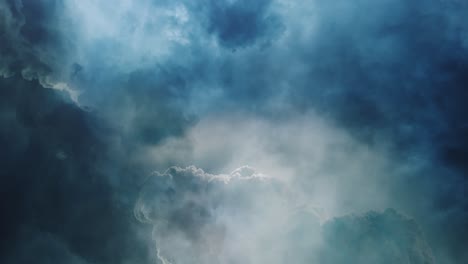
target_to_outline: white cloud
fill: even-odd
[[[139,154],[140,159],[160,170],[171,165],[186,166],[193,164],[215,172],[231,171],[242,165],[249,165],[270,176],[283,181],[294,187],[302,198],[305,204],[311,203],[316,207],[327,208],[327,214],[338,215],[351,212],[395,206],[388,196],[393,182],[388,178],[397,180],[396,171],[388,168],[394,162],[382,146],[369,147],[356,141],[347,133],[313,113],[309,113],[302,116],[273,122],[263,118],[246,117],[237,115],[211,117],[201,120],[182,137],[169,138],[160,144],[146,147]]]

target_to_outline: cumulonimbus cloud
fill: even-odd
[[[363,215],[356,215],[334,218],[321,224],[316,211],[304,207],[298,208],[290,192],[277,180],[259,173],[249,166],[240,167],[229,174],[211,174],[193,165],[185,168],[171,167],[163,173],[154,173],[144,185],[135,208],[135,215],[140,221],[152,224],[158,258],[161,263],[306,263],[314,262],[336,264],[353,262],[369,264],[378,261],[389,263],[396,260],[400,263],[423,264],[433,263],[432,253],[417,225],[414,221],[390,209],[382,213],[370,212]]]

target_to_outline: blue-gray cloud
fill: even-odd
[[[63,1],[1,0],[0,5],[0,67],[1,109],[2,175],[7,201],[20,196],[28,189],[34,198],[23,197],[19,206],[9,204],[4,207],[15,213],[5,219],[9,239],[15,237],[20,224],[13,224],[23,214],[44,220],[24,225],[38,225],[39,232],[55,234],[73,253],[92,260],[110,260],[109,253],[76,248],[75,235],[63,236],[64,231],[49,230],[45,209],[32,212],[27,202],[68,184],[76,187],[59,211],[65,219],[74,219],[68,206],[89,189],[97,204],[106,207],[115,200],[125,201],[121,212],[130,212],[142,176],[154,169],[150,158],[141,156],[153,149],[174,153],[193,153],[204,156],[196,151],[214,148],[215,142],[203,141],[205,148],[194,146],[189,137],[195,124],[214,116],[223,117],[233,113],[250,120],[263,120],[283,126],[291,119],[313,112],[359,143],[345,146],[367,146],[370,153],[385,152],[391,168],[358,178],[380,183],[384,193],[420,223],[436,256],[448,263],[465,262],[467,203],[465,198],[468,155],[466,111],[468,64],[468,5],[462,1],[343,1],[304,0],[300,1],[263,0],[253,3],[243,0],[203,1],[115,1],[111,4],[106,1],[73,0]],[[306,166],[292,158],[311,153],[292,143],[293,147],[273,142],[263,144],[284,160],[283,164],[295,164],[304,171]],[[225,155],[203,159],[204,167],[221,168],[244,154],[231,150]],[[84,170],[90,178],[68,182],[57,175],[77,175]],[[109,213],[100,217],[121,226],[125,224],[111,218]],[[39,208],[46,208],[55,198],[49,196]],[[171,162],[186,162],[185,156],[176,156]],[[35,171],[40,171],[42,185],[36,183]],[[306,187],[310,175],[300,175]],[[346,168],[347,164],[338,163],[328,166]],[[344,185],[351,187],[356,173]],[[355,152],[338,147],[342,154]],[[55,171],[51,163],[63,164]],[[39,86],[59,91],[37,90]],[[175,164],[157,164],[159,169]],[[6,252],[7,244],[2,242],[2,252]],[[87,208],[85,201],[77,208]],[[158,157],[169,156],[160,152]]]
[[[324,245],[320,263],[350,263],[348,262],[360,263],[436,263],[432,255],[432,252],[418,226],[413,220],[403,216],[392,209],[387,209],[384,213],[369,212],[364,215],[357,216],[353,215],[334,219],[326,223],[323,228]]]
[[[211,1],[208,8],[209,9],[207,31],[215,35],[223,46],[234,49],[252,45],[260,41],[267,43],[271,41],[281,30],[283,26],[281,22],[280,17],[269,10],[272,1],[268,0],[263,0],[252,2],[242,0],[238,1],[226,1]]]
[[[415,221],[389,209],[382,213],[372,211],[362,215],[345,216],[329,219],[321,225],[319,221],[318,211],[294,206],[294,202],[284,185],[273,178],[261,174],[249,167],[242,167],[229,174],[213,175],[193,166],[185,168],[171,167],[163,173],[155,173],[144,185],[135,209],[136,216],[140,221],[153,224],[153,233],[160,260],[175,263],[280,263],[288,262],[301,263],[315,262],[332,264],[347,263],[405,263],[426,264],[435,263],[432,251]]]

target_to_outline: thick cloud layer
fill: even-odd
[[[151,260],[153,252],[148,251],[146,238],[149,242],[150,237],[141,234],[131,212],[138,188],[130,179],[119,176],[124,168],[110,164],[119,164],[108,153],[114,148],[109,144],[112,133],[90,114],[73,105],[63,102],[62,95],[51,89],[45,89],[37,82],[31,82],[18,78],[0,79],[0,103],[1,107],[0,124],[1,165],[0,176],[1,209],[0,231],[2,238],[0,245],[0,263],[123,263],[127,261],[142,262]],[[131,177],[133,173],[126,173],[126,177]]]
[[[458,0],[372,1],[274,0],[168,1],[20,0],[0,0],[0,121],[2,210],[6,212],[1,228],[6,235],[1,244],[1,260],[29,262],[20,255],[35,252],[50,252],[36,258],[47,262],[45,255],[68,262],[117,263],[153,261],[165,253],[153,250],[148,227],[135,220],[132,211],[144,178],[155,170],[163,171],[170,166],[199,166],[217,175],[248,164],[282,181],[299,202],[325,209],[317,221],[352,213],[395,208],[415,219],[424,234],[437,262],[450,263],[467,263],[467,211],[468,135],[466,113],[468,62],[468,4]],[[383,218],[405,220],[386,212],[358,220],[341,220],[356,223],[376,222],[392,229]],[[189,233],[181,219],[192,210],[181,205],[182,209],[171,218],[174,229]],[[411,263],[427,259],[425,254],[405,253],[396,246],[397,259]],[[408,245],[398,238],[385,238],[377,231],[370,239],[382,240],[391,247],[395,244]],[[212,214],[201,213],[193,222],[213,221]],[[202,224],[189,232],[205,230]],[[358,261],[374,261],[375,255]],[[322,261],[342,262],[338,257]],[[252,253],[245,258],[265,256]],[[330,242],[335,228],[330,226]],[[268,191],[274,198],[282,195]],[[419,238],[419,232],[407,231]]]
[[[313,262],[334,264],[343,263],[434,263],[432,252],[415,222],[390,209],[382,213],[370,212],[361,216],[347,216],[328,220],[322,226],[319,221],[319,210],[298,205],[296,197],[297,193],[290,193],[282,183],[270,177],[258,173],[250,167],[242,167],[229,174],[214,175],[206,173],[201,169],[192,166],[186,168],[172,167],[163,173],[155,173],[145,184],[135,209],[136,216],[139,220],[153,225],[153,234],[157,249],[159,260],[163,263],[309,263]]]
[[[192,166],[184,169],[176,167],[169,168],[164,174],[157,173],[148,180],[145,184],[135,209],[135,213],[138,219],[144,222],[148,222],[154,225],[153,235],[160,254],[173,260],[177,263],[215,263],[235,261],[241,255],[248,261],[261,262],[267,259],[255,259],[256,250],[245,245],[246,241],[256,248],[264,246],[262,242],[273,231],[272,227],[267,227],[264,217],[270,217],[283,218],[280,211],[287,209],[283,197],[279,196],[281,186],[272,182],[269,178],[258,173],[250,167],[242,167],[227,175],[214,175],[206,173],[202,170]],[[231,237],[231,241],[225,241],[227,237]],[[230,247],[224,247],[227,243],[231,243]]]

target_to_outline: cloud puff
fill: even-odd
[[[262,174],[256,172],[253,168],[246,166],[239,168],[228,174],[221,174],[217,175],[207,173],[201,169],[194,166],[190,166],[185,168],[175,167],[168,168],[164,173],[155,172],[145,183],[135,209],[135,215],[140,221],[154,223],[159,230],[159,225],[168,228],[185,229],[188,234],[193,231],[192,224],[199,229],[210,221],[215,221],[212,218],[214,212],[227,203],[233,203],[238,207],[249,206],[250,201],[247,203],[241,203],[246,200],[245,196],[253,196],[256,192],[251,193],[247,190],[252,189],[251,185],[264,188],[272,188],[272,179]]]
[[[195,164],[210,171],[220,172],[233,170],[240,164],[249,164],[265,174],[281,179],[291,184],[298,194],[306,196],[305,201],[313,200],[316,206],[325,207],[333,216],[349,212],[397,206],[391,194],[391,187],[399,182],[401,178],[393,167],[394,162],[383,146],[371,148],[354,139],[351,135],[311,111],[303,115],[297,115],[293,118],[272,121],[267,118],[247,118],[243,115],[219,115],[199,120],[194,126],[186,131],[182,137],[171,137],[154,146],[147,146],[138,156],[147,163],[160,170],[173,164],[184,166]],[[367,199],[370,195],[375,199]]]
[[[187,168],[171,167],[163,173],[156,173],[150,177],[143,187],[140,197],[135,208],[135,215],[140,220],[154,225],[154,237],[159,253],[170,261],[177,263],[223,263],[230,260],[237,261],[242,253],[246,261],[266,261],[265,256],[255,253],[256,250],[262,251],[266,250],[266,242],[270,236],[278,232],[274,230],[278,223],[287,222],[285,210],[289,210],[287,197],[279,184],[273,179],[257,172],[250,167],[245,166],[235,170],[229,174],[213,175],[193,166]],[[276,218],[273,223],[267,219]]]

